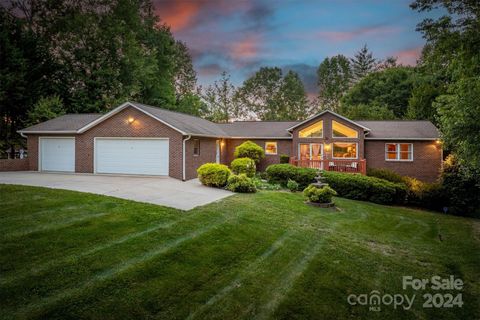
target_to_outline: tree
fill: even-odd
[[[351,90],[343,97],[342,102],[347,105],[357,105],[361,104],[370,105],[374,104],[386,107],[392,111],[397,118],[401,118],[406,114],[409,99],[413,88],[414,78],[414,70],[410,67],[398,67],[396,68],[390,68],[382,71],[371,73],[351,88]]]
[[[280,68],[276,67],[263,67],[251,77],[244,82],[242,87],[238,90],[238,96],[243,113],[264,120],[297,120],[302,119],[306,115],[307,105],[306,93],[299,77],[295,72],[289,71],[284,77]]]
[[[437,108],[439,124],[445,146],[451,150],[457,157],[460,164],[473,176],[480,182],[480,116],[478,98],[480,91],[480,35],[478,31],[480,27],[480,2],[468,0],[417,0],[411,6],[414,10],[423,11],[430,11],[437,8],[442,8],[447,14],[435,20],[430,18],[425,19],[417,26],[417,30],[421,31],[427,43],[422,53],[421,66],[422,72],[434,75],[441,84],[442,94],[436,98],[433,105]]]
[[[52,96],[39,98],[39,100],[28,113],[28,117],[27,124],[32,125],[49,120],[54,118],[65,114],[65,110],[61,98],[57,95]]]
[[[352,81],[352,73],[349,59],[342,55],[338,55],[330,58],[325,58],[319,66],[317,70],[318,83],[319,89],[318,102],[322,108],[324,108],[336,111],[339,106],[341,97],[346,93],[349,88]]]
[[[195,91],[197,80],[197,75],[194,69],[192,59],[190,54],[188,48],[185,43],[180,41],[176,41],[175,46],[175,53],[174,57],[175,61],[174,76],[175,91],[177,103],[186,95],[191,95]]]
[[[285,115],[280,116],[290,120],[290,119],[297,120],[306,118],[307,114],[308,102],[306,95],[304,86],[298,74],[290,70],[284,77],[281,89],[281,103],[284,107],[284,111]]]
[[[419,79],[415,81],[411,96],[408,101],[408,108],[405,116],[407,119],[420,120],[430,120],[432,123],[437,124],[437,117],[438,115],[436,107],[432,104],[441,92],[441,85],[433,77],[418,75]]]
[[[390,56],[385,59],[378,62],[377,66],[377,70],[384,70],[389,68],[393,68],[399,66],[397,62],[397,58],[396,57],[392,57]]]
[[[205,102],[201,99],[200,95],[193,93],[185,93],[177,103],[176,109],[177,111],[189,114],[196,116],[200,116],[204,114],[207,107],[206,106]]]
[[[238,106],[236,94],[237,90],[234,85],[230,82],[230,75],[224,71],[222,72],[220,80],[214,82],[214,84],[209,86],[202,94],[202,98],[205,100],[206,108],[203,115],[208,119],[215,122],[228,122],[233,119],[241,116]]]
[[[351,64],[353,79],[354,82],[358,82],[366,76],[377,69],[377,60],[374,58],[372,53],[368,49],[366,44],[354,55],[354,58],[351,58]]]
[[[385,106],[379,105],[374,103],[369,105],[364,104],[352,105],[343,105],[339,108],[338,112],[342,115],[350,119],[359,120],[392,120],[396,118],[392,110]]]
[[[24,145],[24,141],[16,132],[24,126],[28,111],[42,95],[50,95],[55,89],[55,74],[57,67],[47,49],[43,44],[43,40],[25,26],[25,21],[14,16],[0,5],[0,133],[0,149],[9,149],[13,152],[16,146]]]

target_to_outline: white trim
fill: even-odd
[[[351,120],[334,112],[330,110],[325,110],[297,124],[285,130],[289,131],[299,126],[316,118],[326,113],[330,113],[340,118],[357,126],[362,128],[367,131],[371,131],[372,130]]]
[[[76,172],[76,140],[75,136],[39,136],[38,139],[38,147],[37,145],[38,151],[38,157],[37,162],[38,168],[37,172],[43,172],[41,158],[42,160],[41,149],[41,140],[56,139],[73,139],[74,141],[74,168],[73,172]],[[57,171],[60,172],[71,172],[69,171]],[[45,172],[54,172],[52,171],[46,170]]]
[[[413,141],[417,140],[424,141],[435,141],[439,139],[440,138],[403,138],[399,137],[397,138],[363,138],[366,140],[390,140],[395,141],[404,140]]]
[[[384,148],[384,153],[385,161],[392,162],[413,162],[414,156],[413,143],[406,143],[399,142],[395,143],[385,143]],[[411,159],[400,159],[400,144],[407,144],[411,146],[411,151],[408,152],[411,153]],[[396,159],[388,159],[387,156],[387,145],[391,145],[394,144],[396,145]]]
[[[185,181],[186,181],[186,141],[190,140],[192,136],[190,135],[189,135],[184,139],[182,139],[182,180]]]
[[[77,133],[82,133],[102,122],[107,119],[118,113],[124,109],[128,107],[132,107],[145,114],[160,122],[169,127],[179,132],[184,135],[188,135],[185,132],[169,124],[163,120],[142,109],[142,108],[136,106],[132,103],[127,101],[118,107],[114,109],[97,119],[89,123],[83,127],[77,130]]]
[[[23,134],[77,134],[77,131],[40,131],[27,131],[19,130],[18,133]]]
[[[265,141],[264,147],[265,153],[265,155],[278,155],[278,145],[277,141]],[[275,148],[276,152],[274,153],[267,153],[267,143],[273,143],[275,144]]]
[[[358,147],[359,149],[358,142],[340,141],[333,141],[331,142],[332,146],[331,149],[331,153],[332,159],[339,160],[358,160],[359,157],[358,156],[359,152]],[[334,157],[334,144],[337,143],[342,143],[355,144],[356,146],[356,157],[352,158],[352,157],[347,158],[343,157]]]
[[[168,142],[168,153],[169,151],[168,160],[168,171],[170,168],[170,138],[158,137],[105,137],[101,136],[103,137],[94,137],[93,148],[93,174],[106,174],[104,173],[97,173],[97,140],[103,140],[101,139],[108,140],[167,140]],[[143,174],[121,174],[126,176],[131,175],[143,176]],[[169,173],[166,175],[169,176]],[[118,173],[113,173],[116,174]]]
[[[331,124],[331,135],[332,139],[359,139],[359,135],[358,131],[353,128],[352,128],[341,123],[332,119]],[[334,136],[333,122],[335,122],[348,128],[356,132],[356,137],[338,137]]]

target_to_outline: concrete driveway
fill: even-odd
[[[168,177],[113,176],[109,175],[77,174],[43,173],[35,172],[0,172],[0,184],[13,184],[46,187],[92,193],[171,207],[184,210],[189,210],[195,207],[207,204],[229,196],[234,194],[228,191],[220,189],[205,187],[196,179],[184,182]]]

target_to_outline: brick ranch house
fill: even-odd
[[[338,171],[365,173],[366,168],[388,168],[402,175],[409,175],[425,181],[436,181],[442,162],[442,148],[438,142],[439,136],[437,128],[430,121],[353,121],[331,111],[324,111],[304,121],[276,122],[249,121],[218,124],[193,116],[132,102],[127,102],[105,114],[69,114],[20,130],[20,134],[27,138],[28,152],[28,170],[45,171],[110,174],[162,175],[184,180],[195,178],[197,168],[204,163],[213,162],[228,164],[232,161],[235,147],[248,139],[265,148],[266,158],[258,165],[261,171],[270,164],[279,163],[281,154],[289,155],[291,164]]]

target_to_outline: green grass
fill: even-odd
[[[391,207],[337,198],[338,211],[311,207],[304,204],[301,194],[271,191],[233,196],[218,202],[186,212],[162,207],[90,194],[33,187],[0,185],[0,319],[78,319],[256,319],[476,319],[480,318],[480,221],[399,207]],[[418,278],[429,278],[435,275],[446,277],[451,274],[465,281],[462,308],[422,309],[422,294],[430,291],[402,290],[402,276],[409,275]],[[347,295],[369,293],[374,290],[384,293],[417,294],[413,308],[407,311],[383,305],[380,312],[369,311],[368,306],[352,306],[347,303]]]

